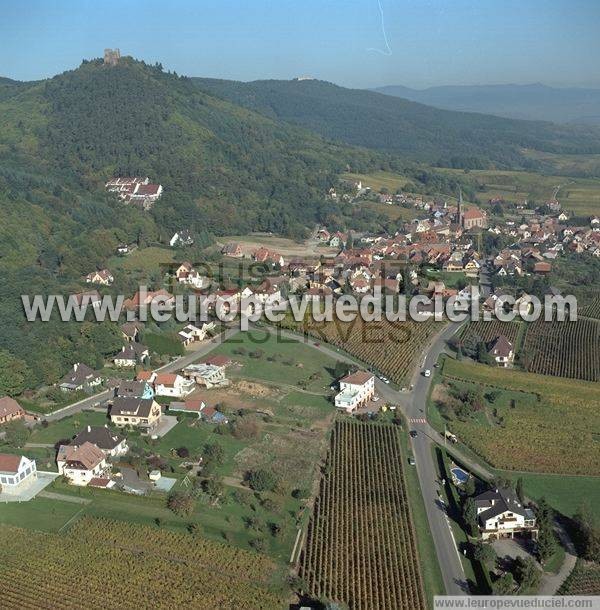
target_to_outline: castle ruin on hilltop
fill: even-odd
[[[117,65],[120,58],[120,51],[117,47],[117,49],[104,49],[104,65],[108,65],[113,66]]]

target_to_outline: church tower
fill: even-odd
[[[463,206],[462,189],[459,185],[459,194],[457,210],[457,224],[460,226],[464,225],[463,224]]]

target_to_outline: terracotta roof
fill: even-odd
[[[465,219],[475,219],[482,218],[485,216],[481,211],[476,208],[471,208],[464,212],[463,217]]]
[[[0,454],[0,472],[10,473],[14,473],[18,472],[18,470],[22,457],[23,456],[8,454]]]
[[[342,382],[357,385],[362,385],[368,382],[372,377],[373,379],[373,374],[367,371],[357,371],[357,372],[350,374],[340,380]]]
[[[218,355],[207,356],[203,361],[204,363],[213,365],[221,367],[226,366],[232,362],[231,358],[228,356],[222,355]]]
[[[157,373],[154,383],[167,386],[174,386],[176,382],[178,375],[170,373]]]
[[[10,397],[6,396],[0,398],[0,418],[8,416],[12,416],[20,414],[24,414],[23,408],[19,405],[17,401]]]
[[[105,455],[101,449],[95,445],[86,441],[82,445],[78,446],[61,445],[58,452],[57,461],[63,461],[72,464],[80,463],[84,469],[88,470],[92,469],[105,459]]]

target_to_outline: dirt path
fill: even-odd
[[[565,558],[559,572],[555,574],[544,573],[542,577],[540,588],[537,594],[544,595],[555,595],[562,584],[574,568],[577,559],[573,543],[568,534],[561,523],[557,521],[555,523],[555,531],[561,543],[565,550]]]
[[[43,491],[38,494],[38,497],[43,497],[49,499],[69,502],[79,504],[90,504],[91,500],[87,498],[83,498],[54,492]]]

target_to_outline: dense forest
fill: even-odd
[[[328,138],[338,141],[401,155],[447,167],[482,169],[490,167],[535,169],[541,167],[540,163],[528,158],[522,153],[522,148],[554,153],[600,153],[600,129],[590,127],[558,125],[540,121],[522,121],[481,114],[443,110],[372,91],[348,89],[318,80],[268,81],[241,82],[211,79],[194,78],[199,89],[275,118],[305,127]]]

